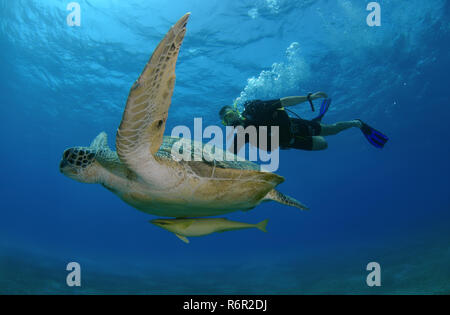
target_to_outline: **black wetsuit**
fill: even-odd
[[[288,149],[292,148],[306,150],[312,150],[313,144],[313,136],[320,136],[321,127],[319,122],[289,117],[282,105],[280,99],[265,101],[257,100],[247,101],[244,105],[245,109],[242,115],[245,118],[242,127],[255,126],[258,133],[258,147],[270,152],[271,144],[270,126],[279,126],[279,145],[281,149]],[[259,126],[268,126],[267,139],[267,148],[260,147],[259,140]],[[235,135],[233,148],[235,153],[237,150],[237,135]],[[249,142],[249,138],[246,134],[245,143]]]

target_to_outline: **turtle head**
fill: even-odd
[[[64,151],[61,162],[59,167],[61,172],[68,177],[80,182],[85,183],[94,183],[98,182],[98,167],[96,167],[96,151],[90,148],[76,147],[75,148],[71,148]]]

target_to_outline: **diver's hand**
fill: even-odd
[[[327,94],[323,92],[316,92],[318,93],[313,93],[315,94],[311,95],[311,99],[313,100],[321,98],[328,98]]]

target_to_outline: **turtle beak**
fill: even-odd
[[[61,173],[65,174],[69,172],[72,169],[71,166],[67,160],[63,158],[60,163],[59,165],[59,169]]]
[[[67,161],[64,159],[62,159],[59,166],[60,172],[62,172],[64,168],[68,166],[69,165]]]
[[[77,173],[73,166],[74,165],[70,163],[69,160],[73,151],[72,149],[69,149],[64,152],[61,160],[59,166],[59,171],[63,174],[68,176],[73,175],[74,175]]]
[[[59,167],[59,172],[63,174],[70,177],[76,175],[77,173],[73,166],[69,164],[66,160],[61,160]]]
[[[61,161],[59,165],[59,169],[61,173],[65,173],[64,172],[70,165],[68,161],[68,159],[71,153],[71,149],[68,149],[64,151]]]

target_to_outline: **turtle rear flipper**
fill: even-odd
[[[270,200],[275,201],[282,204],[298,208],[302,210],[309,210],[309,208],[300,202],[293,198],[283,194],[275,189],[273,189],[265,196],[264,201],[268,201]]]

